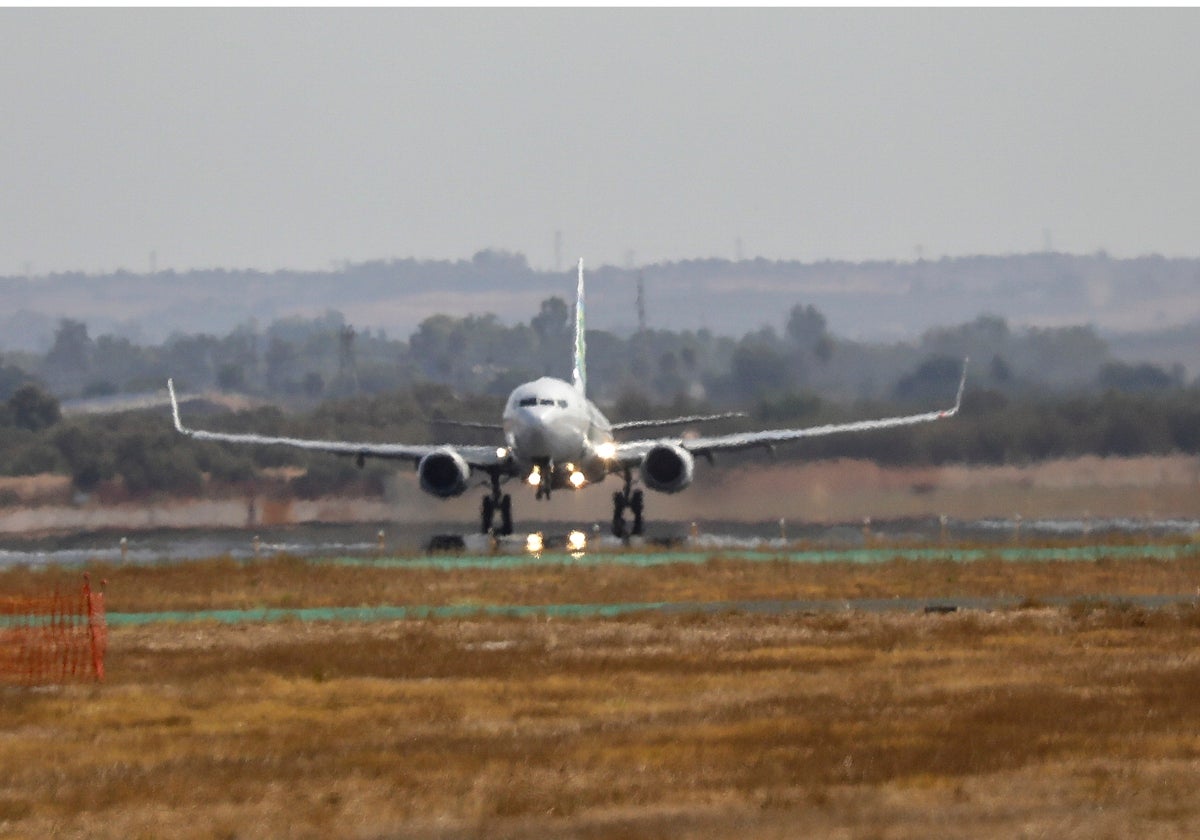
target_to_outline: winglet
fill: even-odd
[[[960,408],[964,392],[969,362],[969,357],[964,357],[962,373],[957,393],[955,405],[955,412]]]
[[[177,401],[172,379],[168,378],[168,389],[171,402],[174,425],[177,431],[183,434],[189,434],[189,431],[183,427],[181,422],[178,403]]]
[[[961,407],[965,386],[969,361],[969,357],[964,357],[962,372],[953,408],[942,413],[942,417],[948,417],[956,415]]]
[[[586,339],[584,301],[584,278],[583,259],[579,258],[578,266],[577,297],[575,312],[574,337],[574,364],[572,378],[575,389],[581,394],[586,394]]]

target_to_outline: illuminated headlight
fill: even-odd
[[[582,487],[586,481],[585,475],[577,470],[572,472],[571,472],[568,479],[573,488],[578,489]]]
[[[603,442],[596,447],[595,452],[598,457],[604,460],[610,460],[614,458],[616,454],[616,444],[610,441],[611,442]]]
[[[586,535],[582,532],[577,530],[569,533],[567,540],[567,545],[570,551],[576,552],[585,550],[586,544]]]
[[[544,543],[542,533],[532,533],[527,536],[526,545],[526,550],[530,553],[538,553],[542,551]]]
[[[505,460],[508,456],[508,449],[504,447],[498,447],[496,450],[496,457],[500,460]]]
[[[540,468],[535,466],[529,475],[527,480],[530,486],[536,487],[540,485],[542,478]]]

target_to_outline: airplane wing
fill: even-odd
[[[638,465],[650,450],[659,445],[670,444],[679,446],[695,455],[705,455],[715,452],[761,447],[770,449],[775,445],[797,440],[843,433],[885,429],[919,424],[955,416],[960,409],[966,378],[968,360],[964,360],[963,370],[954,404],[951,408],[910,415],[817,426],[799,429],[781,429],[708,436],[650,439],[617,443],[616,459],[626,466]]]
[[[449,448],[458,453],[470,466],[484,469],[497,466],[502,462],[495,446],[415,445],[363,442],[335,441],[268,436],[251,433],[230,433],[207,431],[185,427],[182,423],[172,380],[168,379],[168,385],[175,428],[180,433],[197,440],[206,440],[238,444],[279,445],[313,451],[356,457],[360,464],[368,457],[418,462],[428,454]]]

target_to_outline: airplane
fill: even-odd
[[[443,499],[460,496],[472,486],[473,475],[487,476],[490,491],[481,499],[481,531],[503,537],[513,533],[512,498],[502,487],[514,479],[534,488],[536,500],[549,499],[554,490],[580,490],[616,474],[623,484],[613,495],[612,533],[621,539],[642,534],[644,529],[644,490],[635,487],[635,476],[648,489],[673,495],[691,485],[697,456],[712,461],[714,453],[759,447],[773,449],[776,445],[809,438],[914,425],[953,417],[960,410],[967,373],[966,359],[953,407],[923,413],[794,429],[781,429],[703,436],[676,435],[619,441],[615,435],[623,431],[698,424],[740,415],[736,413],[611,423],[587,396],[583,259],[578,264],[577,297],[574,322],[574,363],[571,382],[547,376],[517,386],[508,397],[500,425],[461,423],[455,425],[498,431],[504,436],[502,446],[441,444],[425,445],[314,440],[194,429],[183,426],[172,380],[167,380],[176,431],[193,439],[252,445],[278,445],[354,457],[360,468],[368,457],[413,462],[422,491]],[[627,527],[625,511],[632,513],[632,527]]]

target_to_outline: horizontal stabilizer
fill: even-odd
[[[731,412],[711,415],[698,415],[677,417],[658,420],[643,420],[615,423],[611,427],[613,431],[636,429],[660,428],[688,424],[704,423],[730,419],[742,418],[749,416],[743,412]]]
[[[502,432],[504,427],[499,424],[493,424],[465,421],[460,421],[444,419],[433,419],[432,423],[436,425],[467,429]]]

